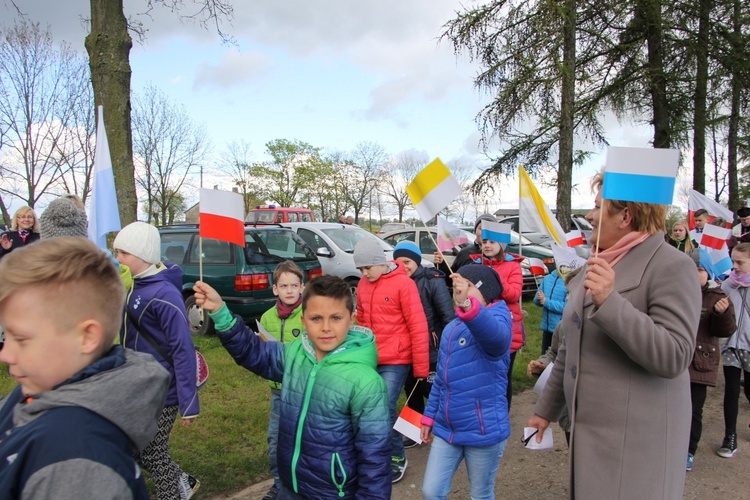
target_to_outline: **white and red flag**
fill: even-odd
[[[689,194],[688,203],[688,217],[690,230],[695,228],[695,222],[694,213],[699,209],[703,209],[707,210],[709,224],[715,217],[723,217],[730,225],[734,218],[734,214],[727,208],[722,205],[718,202],[696,191],[691,189]]]
[[[245,247],[244,221],[244,202],[242,194],[218,190],[200,188],[200,196],[199,235],[203,238],[210,238],[236,244]]]
[[[420,444],[422,443],[421,434],[421,422],[422,414],[421,414],[405,405],[404,406],[393,428],[398,432],[410,439]]]
[[[731,236],[731,231],[730,229],[712,225],[707,223],[704,227],[700,244],[702,246],[717,250],[721,250],[726,245],[727,239]]]
[[[583,233],[578,229],[576,229],[566,233],[567,247],[573,247],[586,244]]]
[[[530,269],[531,273],[535,275],[544,275],[547,269],[545,263],[541,259],[532,257],[528,257]]]

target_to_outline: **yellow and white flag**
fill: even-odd
[[[425,223],[431,219],[439,212],[445,208],[457,197],[461,194],[462,188],[456,179],[440,159],[436,158],[415,176],[414,180],[406,187],[406,191],[414,206],[421,220]]]
[[[523,166],[519,166],[519,232],[523,231],[530,232],[541,232],[549,234],[555,241],[558,245],[567,246],[566,234],[537,190]]]

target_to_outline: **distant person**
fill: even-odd
[[[355,224],[354,223],[354,217],[352,216],[347,216],[346,220],[346,224],[351,225]]]
[[[719,287],[711,286],[709,281],[712,277],[710,272],[697,258],[696,263],[702,294],[701,316],[697,332],[696,345],[692,362],[689,367],[692,410],[692,414],[686,470],[692,471],[694,463],[694,459],[702,433],[703,423],[703,409],[707,393],[707,387],[716,387],[721,354],[719,339],[731,336],[737,328],[733,304]]]
[[[437,358],[440,340],[444,327],[456,317],[452,296],[445,283],[443,273],[433,268],[427,269],[421,265],[421,253],[419,247],[412,241],[401,241],[394,248],[393,254],[394,260],[401,262],[404,266],[405,272],[416,284],[428,324],[429,342],[430,375],[427,379],[417,380],[411,371],[407,375],[404,390],[407,397],[407,405],[419,413],[424,413],[425,399],[429,397],[436,368]],[[408,438],[403,437],[404,447],[409,448],[416,446],[416,442]]]
[[[0,237],[0,259],[14,250],[35,242],[40,239],[40,227],[36,214],[32,208],[28,206],[23,206],[15,211],[11,224],[11,230],[3,233]]]
[[[750,243],[741,243],[734,247],[731,258],[733,266],[728,278],[721,284],[721,289],[733,303],[738,330],[722,343],[722,363],[725,382],[724,403],[725,435],[721,446],[717,452],[720,457],[731,458],[737,450],[738,444],[736,425],[739,411],[739,399],[744,376],[744,394],[750,402],[750,336],[750,269]]]
[[[169,374],[150,355],[137,353],[113,344],[121,324],[124,290],[119,274],[108,255],[85,238],[56,238],[40,242],[6,256],[0,263],[0,322],[6,331],[6,343],[0,354],[0,360],[19,384],[0,404],[0,455],[3,459],[0,468],[0,490],[6,499],[149,499],[149,494],[144,480],[131,451],[145,448],[156,434],[158,418],[169,383]]]
[[[278,264],[273,273],[273,293],[277,298],[276,304],[262,315],[260,322],[261,326],[276,340],[286,344],[301,338],[304,327],[302,320],[302,294],[304,287],[303,279],[305,274],[292,260],[285,260]],[[262,500],[271,500],[275,499],[281,487],[277,458],[278,439],[281,408],[281,383],[269,379],[271,391],[270,415],[267,436],[270,470],[274,483]]]
[[[402,435],[392,428],[398,418],[397,403],[410,369],[417,380],[429,376],[429,335],[427,322],[417,286],[406,274],[403,263],[396,261],[387,261],[383,249],[375,237],[360,239],[355,246],[353,256],[355,264],[362,274],[357,291],[357,324],[371,329],[375,337],[378,351],[377,371],[384,379],[388,393],[389,423],[391,429],[391,458],[392,482],[398,482],[403,478],[407,465]]]
[[[199,415],[199,402],[196,384],[197,373],[195,348],[193,344],[181,289],[182,285],[182,270],[177,264],[162,264],[160,254],[161,248],[160,235],[156,227],[144,222],[133,222],[122,229],[114,239],[113,246],[127,286],[123,325],[120,336],[120,344],[136,351],[151,354],[169,373],[171,378],[168,392],[159,420],[158,433],[149,446],[140,452],[138,458],[143,467],[152,474],[158,500],[191,498],[200,485],[197,479],[185,473],[173,460],[169,451],[169,439],[178,411],[182,415],[182,426],[191,425]],[[128,384],[128,379],[121,379],[121,384]]]
[[[61,196],[50,203],[40,216],[40,231],[41,239],[48,239],[56,237],[69,236],[73,236],[88,237],[88,221],[85,211],[77,206],[74,200],[68,197]]]
[[[555,328],[561,319],[563,310],[566,304],[568,290],[562,277],[558,273],[556,268],[553,272],[544,277],[534,297],[533,302],[536,305],[542,307],[542,318],[540,328],[542,332],[542,338],[541,355],[545,354],[550,346]]]
[[[376,371],[377,353],[374,337],[368,329],[353,326],[354,312],[353,298],[348,283],[330,274],[312,279],[305,288],[302,301],[302,320],[305,330],[300,340],[291,343],[265,342],[246,325],[240,316],[232,315],[216,291],[205,283],[197,282],[194,288],[197,304],[205,309],[213,320],[220,340],[238,364],[265,378],[279,382],[283,379],[278,452],[278,464],[282,487],[277,496],[278,500],[324,498],[328,499],[391,498],[391,484],[388,406],[385,384]]]
[[[494,481],[510,432],[509,407],[505,395],[512,337],[512,322],[510,312],[501,297],[503,288],[498,275],[491,267],[467,265],[453,275],[453,294],[457,318],[447,325],[442,335],[434,385],[422,420],[421,439],[431,444],[422,487],[423,497],[428,500],[447,498],[451,490],[452,479],[460,463],[465,460],[470,484],[469,496],[473,499],[494,499]]]
[[[695,228],[689,232],[691,240],[695,240],[700,245],[703,230],[705,226],[708,221],[709,215],[707,210],[702,208],[695,211],[693,216],[694,218]]]
[[[444,260],[442,254],[436,251],[434,254],[434,263],[437,268],[446,275],[447,283],[450,287],[452,283],[449,277],[451,271],[455,272],[463,266],[474,262],[472,255],[477,254],[481,254],[482,250],[482,246],[481,225],[482,221],[498,222],[492,214],[486,213],[477,217],[474,224],[475,241],[471,244],[465,247],[458,252],[450,268]]]
[[[737,210],[737,215],[740,220],[740,223],[734,226],[732,230],[732,235],[734,238],[733,248],[738,243],[750,243],[750,207],[743,206]]]
[[[685,253],[689,253],[698,248],[698,244],[690,238],[688,223],[684,220],[677,220],[672,227],[671,235],[667,237],[667,242],[672,246]]]
[[[341,215],[339,218],[339,223],[343,224],[347,224],[347,219],[345,215]]]

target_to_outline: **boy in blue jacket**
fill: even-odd
[[[376,371],[377,353],[374,338],[370,330],[353,326],[354,312],[353,298],[348,284],[337,276],[325,275],[309,281],[303,293],[302,319],[305,330],[300,339],[289,343],[265,342],[248,328],[239,316],[233,316],[214,289],[200,281],[194,287],[196,303],[209,312],[222,343],[238,364],[265,378],[282,383],[277,462],[282,485],[277,496],[278,500],[305,498],[329,498],[350,499],[359,498],[390,499],[391,489],[389,413],[385,383]]]
[[[499,275],[492,267],[473,264],[462,267],[451,276],[457,316],[443,331],[438,357],[437,372],[422,422],[421,437],[423,441],[432,443],[423,481],[422,491],[425,499],[445,499],[450,491],[452,477],[460,464],[465,458],[470,485],[470,498],[494,498],[494,479],[510,433],[510,424],[506,391],[512,333],[512,322],[510,312],[504,301],[500,300],[503,289]]]
[[[122,278],[127,284],[123,325],[120,335],[121,344],[135,351],[149,353],[170,373],[171,379],[163,411],[160,417],[158,433],[150,445],[139,454],[138,459],[142,466],[151,473],[159,500],[189,499],[199,487],[199,481],[186,473],[172,460],[169,450],[169,438],[178,410],[182,416],[182,426],[190,425],[199,414],[199,403],[196,384],[196,356],[183,299],[180,291],[182,286],[182,270],[178,265],[161,263],[161,239],[157,228],[144,222],[135,222],[128,225],[118,233],[113,243],[117,259],[121,266],[121,273],[132,274],[132,279]]]
[[[14,251],[0,261],[0,322],[6,334],[6,343],[0,354],[0,362],[6,363],[10,374],[19,384],[0,404],[0,490],[3,498],[43,499],[120,498],[149,499],[146,485],[131,451],[144,448],[154,436],[170,376],[150,355],[137,353],[112,344],[122,323],[121,307],[124,291],[118,272],[107,254],[83,237],[62,237],[42,241]]]

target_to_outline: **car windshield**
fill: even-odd
[[[274,210],[266,210],[264,211],[260,210],[258,211],[250,211],[246,218],[246,222],[255,223],[259,222],[264,223],[272,223],[275,221],[276,211]]]
[[[371,238],[378,242],[384,251],[392,251],[393,247],[384,241],[374,235],[363,229],[351,227],[349,228],[337,227],[333,227],[322,230],[340,249],[347,253],[353,253],[354,248],[358,241],[364,238]]]
[[[245,236],[246,242],[244,254],[248,264],[275,264],[287,259],[297,262],[317,260],[317,258],[312,250],[297,234],[290,230],[282,228],[275,228],[266,230],[247,230]]]

